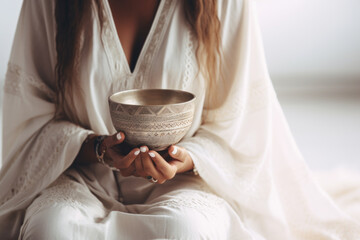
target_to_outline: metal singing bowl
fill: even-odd
[[[109,105],[112,121],[114,126],[117,131],[123,131],[125,134],[125,140],[131,147],[138,147],[143,145],[147,146],[151,149],[158,151],[164,150],[170,145],[178,143],[185,135],[189,129],[193,120],[196,95],[185,91],[164,89],[141,89],[139,90],[129,90],[116,93],[109,97]]]

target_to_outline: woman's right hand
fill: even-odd
[[[140,153],[140,148],[135,148],[128,152],[126,152],[127,147],[125,143],[122,142],[126,139],[124,133],[118,132],[117,134],[111,135],[105,137],[99,147],[99,152],[105,151],[104,158],[104,162],[120,170],[121,174],[124,176],[136,175],[135,170],[135,166],[134,161]],[[90,135],[84,142],[76,158],[75,163],[82,164],[95,163],[99,162],[96,155],[94,146],[94,142],[97,136],[98,135]]]
[[[136,175],[135,170],[136,170],[135,166],[135,162],[136,157],[140,154],[140,148],[135,148],[130,151],[128,146],[123,142],[125,139],[125,135],[121,132],[118,133],[111,136],[107,136],[103,141],[99,148],[100,152],[101,151],[105,150],[104,158],[105,162],[114,167],[120,170],[120,171],[123,176],[127,176]]]

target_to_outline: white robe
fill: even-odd
[[[221,64],[223,80],[216,86],[219,101],[206,104],[205,79],[199,72],[195,54],[197,43],[185,20],[181,0],[162,0],[134,71],[131,72],[117,35],[109,6],[105,0],[103,29],[99,24],[95,5],[86,27],[81,55],[79,91],[74,94],[75,108],[70,111],[80,119],[80,126],[70,122],[53,120],[55,109],[54,101],[56,52],[55,39],[54,0],[24,1],[15,37],[4,88],[3,164],[0,176],[0,237],[8,238],[40,236],[45,238],[59,233],[59,238],[110,239],[192,238],[233,239],[305,239],[309,240],[328,239],[360,239],[360,223],[342,212],[313,179],[294,142],[278,102],[268,75],[257,21],[253,11],[253,0],[219,0],[219,16],[222,27],[221,31],[223,58]],[[192,92],[197,96],[194,122],[186,137],[178,144],[188,150],[201,177],[180,175],[163,185],[154,185],[136,177],[124,178],[99,164],[82,167],[70,167],[88,133],[111,134],[115,132],[109,113],[107,97],[114,92],[135,88],[159,88],[180,89]]]

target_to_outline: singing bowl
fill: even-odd
[[[186,91],[163,89],[139,89],[137,90],[129,90],[115,93],[109,97],[109,105],[111,117],[114,126],[117,131],[121,131],[125,133],[125,142],[133,147],[138,147],[143,145],[147,146],[151,149],[158,151],[164,150],[170,145],[178,143],[185,135],[189,129],[193,120],[195,104],[195,95]]]

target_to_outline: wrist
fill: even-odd
[[[189,166],[190,164],[190,166],[187,171],[185,171],[186,174],[198,176],[199,174],[197,169],[191,156],[189,153],[190,152],[187,152],[188,158],[190,162]]]
[[[75,159],[74,163],[81,164],[85,164],[96,163],[96,157],[93,151],[93,147],[94,141],[97,136],[98,135],[93,134],[89,134],[85,140],[83,142],[79,152],[78,153]]]
[[[185,172],[186,174],[198,176],[199,174],[197,169],[193,162],[192,161],[192,166],[189,170]]]
[[[120,170],[115,167],[114,168],[114,163],[113,159],[107,157],[105,161],[105,154],[108,149],[106,145],[104,147],[103,145],[104,139],[107,137],[103,135],[99,135],[101,136],[97,136],[94,140],[94,150],[97,161],[99,163],[115,171],[119,171]]]
[[[177,173],[182,173],[192,175],[198,175],[198,172],[191,157],[189,155],[186,161],[185,159],[184,166],[184,167],[180,169],[179,168]]]

